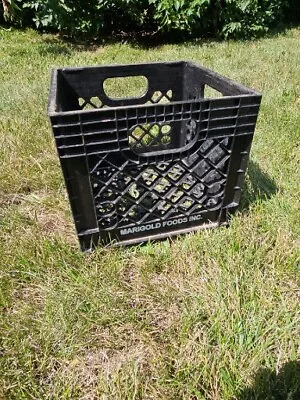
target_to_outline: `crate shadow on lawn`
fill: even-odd
[[[237,398],[239,400],[300,400],[300,361],[290,361],[283,365],[281,369],[277,372],[267,368],[260,368],[255,375],[253,386],[244,389]]]
[[[240,208],[241,212],[249,209],[250,205],[258,200],[264,201],[269,199],[276,194],[279,190],[274,179],[271,178],[268,174],[261,170],[258,163],[254,161],[250,160],[248,166],[246,180],[241,201]]]

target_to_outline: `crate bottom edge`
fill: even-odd
[[[149,235],[136,238],[121,240],[118,241],[114,240],[107,244],[101,242],[101,238],[99,238],[99,234],[91,235],[86,235],[90,237],[81,236],[79,242],[80,240],[81,249],[85,252],[89,252],[96,249],[98,246],[107,247],[120,247],[133,245],[160,240],[164,240],[172,237],[195,232],[206,229],[213,229],[222,226],[228,225],[228,221],[223,221],[221,222],[214,222],[202,224],[197,226],[179,229],[170,232],[166,232]],[[86,244],[89,242],[89,245]]]

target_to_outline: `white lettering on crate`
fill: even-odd
[[[144,225],[121,229],[120,233],[122,236],[136,233],[149,231],[156,230],[160,228],[162,228],[176,226],[190,222],[198,221],[202,219],[202,214],[197,214],[199,215],[193,215],[189,217],[184,217],[176,219],[168,220],[161,222],[152,223]]]

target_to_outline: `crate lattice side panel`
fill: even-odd
[[[182,160],[168,162],[164,161],[158,162],[157,165],[145,162],[137,165],[121,157],[118,163],[113,157],[108,155],[90,157],[90,175],[98,222],[101,229],[109,230],[118,226],[119,228],[132,227],[136,224],[163,221],[175,217],[183,217],[208,211],[220,207],[224,193],[228,160],[230,156],[230,139],[205,140],[196,153]]]

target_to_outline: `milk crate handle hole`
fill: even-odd
[[[103,82],[103,90],[105,94],[110,100],[131,99],[136,99],[144,97],[148,92],[149,86],[149,82],[147,78],[143,75],[130,75],[132,76],[127,76],[107,77]]]

